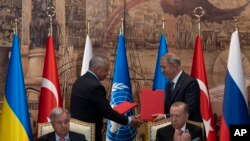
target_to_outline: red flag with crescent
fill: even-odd
[[[54,47],[53,37],[48,35],[47,42],[45,57],[43,72],[43,76],[42,80],[40,96],[39,104],[38,123],[45,123],[50,121],[49,118],[50,113],[53,108],[58,107],[62,107],[62,100],[60,86],[58,76],[57,66],[55,54]]]
[[[205,66],[203,54],[203,50],[201,38],[202,37],[198,36],[196,38],[194,53],[192,68],[191,75],[195,78],[196,78],[199,84],[200,90],[200,108],[203,121],[205,128],[206,133],[207,141],[216,141],[216,134],[213,116],[212,117],[212,112],[210,99],[210,95],[209,95],[207,79]]]

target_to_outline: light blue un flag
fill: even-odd
[[[130,78],[127,60],[126,54],[125,41],[125,40],[122,34],[119,37],[117,53],[116,54],[116,58],[114,70],[113,81],[111,96],[110,101],[111,106],[113,107],[125,101],[133,102],[133,98],[131,88]],[[132,141],[136,134],[136,129],[130,126],[126,126],[120,125],[112,121],[108,120],[106,141]],[[128,116],[134,115],[134,111],[131,110],[125,114]]]
[[[153,88],[153,90],[165,90],[166,83],[168,82],[168,81],[165,76],[161,69],[160,62],[161,57],[168,52],[168,47],[165,36],[162,33],[160,39],[160,43],[159,47],[157,60],[156,65],[154,77]]]

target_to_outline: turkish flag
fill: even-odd
[[[202,116],[203,122],[205,126],[207,141],[216,141],[216,133],[214,124],[214,120],[212,114],[211,104],[210,99],[208,88],[205,65],[204,60],[203,54],[201,37],[197,35],[196,39],[194,53],[192,68],[191,75],[195,78],[196,78],[199,84],[200,90],[200,108]]]
[[[38,123],[45,123],[50,121],[49,118],[50,113],[53,108],[58,107],[62,107],[62,100],[61,93],[58,76],[56,59],[54,49],[54,45],[53,38],[52,36],[48,36],[46,50],[44,65],[43,72],[43,76],[42,80],[40,97],[39,104]]]

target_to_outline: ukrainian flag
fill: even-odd
[[[5,97],[3,101],[3,107],[2,112],[0,118],[0,141],[31,141],[33,140],[29,114],[25,87],[22,67],[19,42],[18,36],[14,33],[9,65],[5,89]]]

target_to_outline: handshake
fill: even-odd
[[[131,118],[131,123],[129,124],[133,127],[137,128],[141,126],[144,122],[140,117],[140,113],[139,115],[130,117],[128,118]],[[161,120],[166,118],[166,115],[164,114],[153,114],[152,117],[152,121],[156,121]]]
[[[140,127],[143,123],[143,119],[142,121],[139,117],[141,116],[140,115],[136,116],[128,117],[132,119],[131,120],[130,125],[135,128],[136,128]]]

